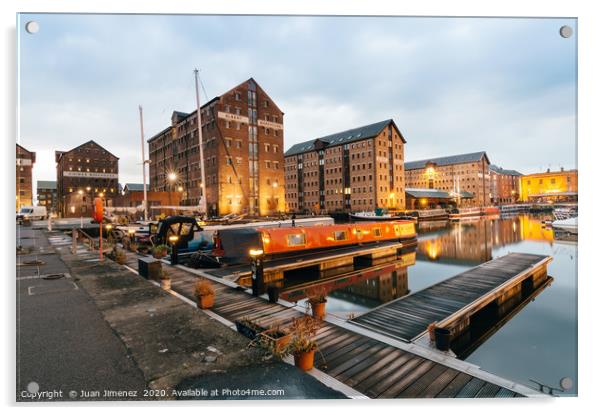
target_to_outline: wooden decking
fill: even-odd
[[[469,270],[417,292],[385,304],[351,320],[353,323],[405,341],[413,341],[425,333],[429,324],[437,321],[439,326],[451,324],[459,319],[468,317],[500,296],[529,276],[544,267],[552,258],[540,255],[513,253],[482,264]]]
[[[390,345],[386,343],[327,322],[323,322],[315,338],[321,351],[315,355],[315,366],[327,374],[362,394],[371,398],[406,398],[435,397],[440,398],[463,397],[517,397],[522,395],[453,368]],[[219,284],[214,284],[216,289],[215,304],[211,311],[231,322],[239,318],[246,317],[257,320],[260,325],[286,327],[292,319],[303,315],[302,311],[280,304],[271,304],[261,298],[253,297],[242,290]],[[172,279],[172,290],[194,301],[194,284],[199,277],[183,269],[163,264]],[[128,265],[137,270],[137,258],[132,254],[128,254]]]

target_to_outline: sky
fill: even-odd
[[[274,16],[99,15],[23,14],[18,17],[19,143],[37,154],[33,180],[56,180],[54,150],[68,150],[92,139],[120,158],[120,183],[142,182],[138,105],[143,105],[146,140],[169,125],[172,110],[191,112],[195,107],[193,68],[200,68],[202,101],[218,96],[252,76],[284,112],[285,150],[296,143],[391,118],[395,121],[407,142],[404,155],[407,161],[485,150],[493,164],[525,173],[576,167],[576,20],[568,19]],[[38,21],[40,30],[33,35],[24,31],[25,22]],[[569,39],[559,36],[560,26],[571,25],[575,33]]]

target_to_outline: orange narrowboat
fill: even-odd
[[[411,240],[416,238],[416,231],[414,222],[409,220],[398,220],[385,222],[370,222],[299,227],[262,228],[240,231],[220,231],[220,238],[224,247],[225,257],[249,258],[248,252],[252,249],[261,249],[266,259],[310,251],[318,251],[341,247],[380,242]]]

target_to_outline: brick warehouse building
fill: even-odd
[[[303,212],[360,211],[387,208],[392,210],[403,209],[405,204],[404,183],[404,145],[406,141],[393,120],[389,119],[376,123],[360,127],[293,145],[285,154],[286,201],[288,210]]]
[[[478,152],[442,157],[409,162],[405,163],[405,183],[408,188],[421,189],[435,189],[456,194],[470,193],[472,197],[459,198],[461,206],[486,206],[491,203],[490,188],[490,162],[486,152]]]
[[[29,151],[20,145],[16,143],[16,211],[19,211],[22,206],[33,206],[32,176],[32,172],[33,166],[36,160],[36,153]]]
[[[47,213],[57,213],[58,206],[57,197],[57,185],[56,181],[37,181],[36,191],[37,193],[38,205],[47,207]]]
[[[496,205],[510,204],[515,203],[518,201],[520,194],[520,179],[522,174],[515,170],[504,169],[495,165],[490,165],[491,202]]]
[[[206,180],[206,190],[207,212],[211,215],[223,215],[233,213],[249,213],[253,215],[265,215],[285,210],[284,192],[283,119],[284,114],[262,88],[251,78],[201,106],[201,112],[204,164]],[[171,125],[148,140],[150,160],[150,189],[155,191],[183,190],[183,205],[198,205],[201,194],[202,182],[199,156],[196,110],[189,113],[173,112]]]
[[[104,197],[106,206],[112,206],[114,198],[119,194],[118,173],[118,158],[92,140],[68,151],[55,151],[55,157],[57,172],[57,190],[58,212],[62,217],[91,217],[93,212],[93,204],[94,198],[99,196]]]

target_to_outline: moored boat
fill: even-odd
[[[416,236],[416,229],[413,221],[400,220],[396,221],[356,223],[307,227],[291,227],[246,229],[227,229],[220,232],[219,237],[221,246],[227,260],[248,260],[250,250],[261,251],[264,256],[271,258],[286,256],[297,253],[311,252],[371,243],[414,240]]]

